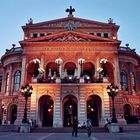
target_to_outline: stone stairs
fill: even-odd
[[[72,127],[57,128],[48,127],[44,127],[40,128],[36,127],[35,128],[31,128],[31,132],[34,133],[38,133],[36,132],[41,133],[41,132],[44,133],[42,132],[51,133],[72,133]],[[107,128],[99,127],[93,127],[92,130],[93,134],[95,131],[96,133],[101,132],[108,132],[108,129]],[[79,128],[78,131],[78,133],[87,133],[87,131],[88,130],[84,129]]]

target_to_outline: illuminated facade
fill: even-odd
[[[84,122],[89,117],[92,121],[93,126],[104,126],[104,120],[111,117],[111,113],[112,105],[106,89],[109,84],[112,83],[119,86],[119,92],[115,99],[116,116],[118,120],[123,116],[130,123],[128,117],[140,117],[140,85],[140,62],[140,58],[135,51],[129,48],[128,44],[124,47],[120,46],[121,42],[118,38],[117,34],[120,27],[114,23],[112,19],[109,19],[107,23],[99,22],[85,19],[77,18],[73,16],[74,8],[67,9],[68,17],[34,24],[31,18],[26,25],[22,27],[24,34],[24,39],[20,43],[21,47],[15,47],[15,45],[2,56],[0,67],[0,106],[1,104],[0,113],[0,119],[5,120],[9,123],[20,124],[23,117],[25,98],[21,94],[20,87],[28,82],[33,88],[32,94],[28,101],[27,108],[28,106],[28,118],[32,119],[40,127],[46,126],[61,127],[70,126],[74,116],[77,116],[80,123]]]

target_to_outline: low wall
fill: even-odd
[[[6,125],[0,125],[0,132],[19,132],[20,127],[17,125],[10,125],[4,124]]]
[[[119,125],[122,130],[122,132],[135,131],[140,131],[140,124],[128,124],[126,125]]]

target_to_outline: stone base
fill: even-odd
[[[113,123],[109,125],[108,126],[109,132],[114,133],[120,132],[120,127],[118,123]]]
[[[118,120],[118,124],[121,125],[127,125],[127,123],[125,119],[121,118],[122,119],[116,119]]]
[[[56,78],[56,83],[61,83],[61,79],[60,78]]]
[[[20,126],[20,133],[30,133],[30,124],[26,123],[22,123]]]
[[[82,83],[85,83],[85,81],[83,77],[80,77],[80,81],[78,82]]]

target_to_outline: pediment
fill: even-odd
[[[25,41],[28,42],[115,42],[117,41],[112,39],[100,37],[92,35],[91,35],[84,33],[73,31],[66,31],[64,32],[59,33],[46,36],[35,38],[29,39]]]
[[[72,27],[76,29],[80,27],[88,27],[99,28],[103,27],[101,28],[111,27],[111,24],[106,23],[102,22],[100,22],[92,20],[85,19],[73,17],[65,17],[67,18],[63,18],[47,21],[38,23],[34,23],[30,24],[31,23],[25,24],[27,25],[22,28],[24,28],[28,27],[33,28],[51,28],[49,27],[53,28],[51,27],[55,28],[59,27],[69,30],[69,27]],[[117,25],[114,26],[118,27]]]

